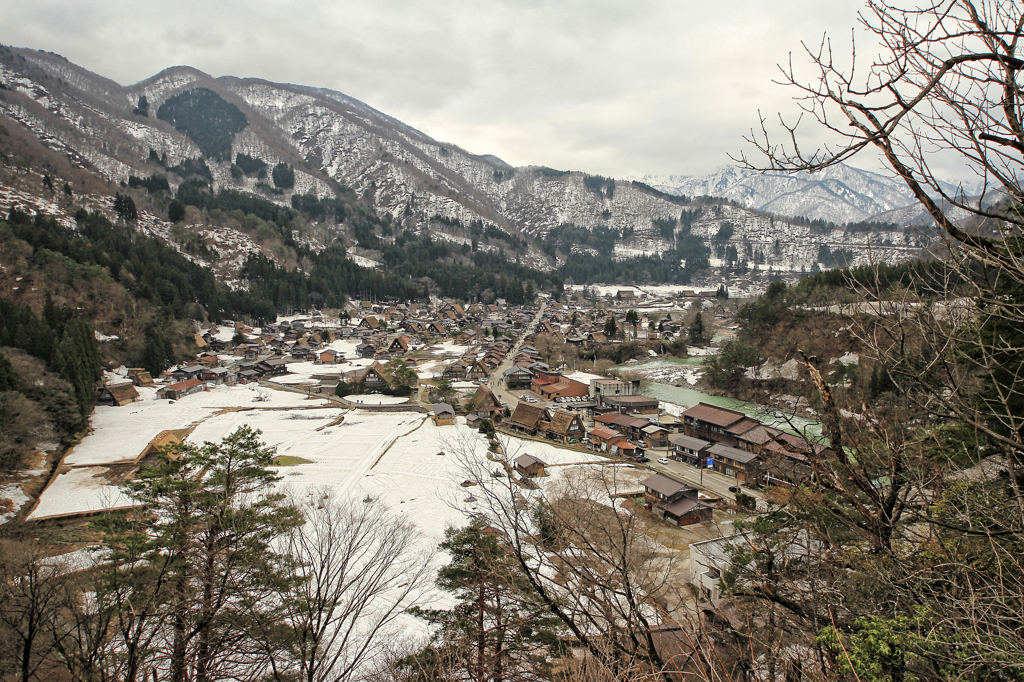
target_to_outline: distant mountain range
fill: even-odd
[[[668,194],[694,196],[706,195],[727,198],[750,208],[786,216],[799,216],[842,224],[866,221],[896,221],[894,211],[910,207],[909,211],[900,214],[907,223],[914,222],[920,211],[912,194],[903,182],[875,173],[840,164],[814,174],[803,172],[789,174],[777,173],[763,173],[735,168],[728,168],[702,176],[661,176],[649,175],[634,178]],[[977,192],[978,188],[972,185],[962,188],[968,196]],[[952,193],[955,188],[949,184],[945,189]]]
[[[200,181],[204,192],[232,190],[286,207],[300,205],[304,196],[333,197],[348,191],[401,230],[499,254],[528,267],[549,272],[587,261],[571,271],[590,279],[613,275],[600,258],[619,261],[671,254],[680,259],[672,267],[696,268],[706,262],[715,267],[791,272],[835,265],[829,253],[842,253],[845,263],[911,258],[927,240],[898,229],[882,229],[869,234],[841,229],[844,222],[869,220],[886,212],[913,220],[909,213],[890,213],[914,203],[906,189],[885,177],[841,166],[816,175],[763,175],[732,169],[701,177],[646,177],[633,181],[534,166],[514,167],[491,155],[478,155],[436,140],[386,114],[341,93],[325,89],[230,77],[214,78],[191,67],[173,67],[134,85],[122,86],[51,53],[0,46],[0,123],[31,137],[85,173],[107,184],[110,196],[125,182],[165,175],[170,196],[181,196],[181,185]],[[357,253],[360,239],[351,217],[327,214],[314,235],[298,235],[315,249],[342,236]],[[233,228],[213,214],[204,217],[203,239],[217,231],[239,244],[246,240],[227,236]],[[153,202],[154,230],[167,232],[165,199]],[[566,237],[572,230],[578,227],[595,235],[583,241]],[[804,217],[836,223],[838,227],[811,225]],[[376,254],[360,252],[360,263],[373,264]],[[723,197],[692,202],[678,195]],[[277,166],[289,182],[278,183]],[[221,261],[241,264],[241,255]],[[378,236],[392,241],[395,233]]]

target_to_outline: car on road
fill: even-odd
[[[527,402],[532,404],[538,402],[537,399],[536,399],[532,397],[527,397],[526,400]]]
[[[657,460],[659,464],[667,465],[668,463],[668,459],[664,457],[662,457]]]
[[[740,487],[738,486],[729,486],[728,490],[732,493],[739,493],[740,491]]]
[[[639,456],[634,458],[634,461],[638,463],[646,463],[650,461],[651,460],[647,457],[643,456]]]

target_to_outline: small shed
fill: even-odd
[[[545,475],[545,463],[537,457],[527,454],[522,454],[514,460],[514,466],[516,471],[525,478],[532,478]]]
[[[451,405],[444,403],[438,403],[433,406],[433,411],[432,418],[437,426],[450,425],[454,423],[455,414],[454,409]]]

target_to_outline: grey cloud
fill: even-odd
[[[541,0],[326,2],[115,2],[88,0],[73,2],[0,0],[0,43],[56,51],[76,63],[122,83],[137,82],[171,65],[187,64],[215,75],[246,76],[332,88],[357,98],[436,137],[476,153],[497,155],[514,164],[539,164],[611,175],[707,172],[728,162],[726,154],[742,148],[742,135],[757,122],[757,111],[795,110],[789,91],[771,84],[775,65],[800,48],[800,39],[815,44],[824,30],[846,38],[862,0],[792,0],[766,4],[761,0],[736,0],[728,5],[687,0],[545,2]]]

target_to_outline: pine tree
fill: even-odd
[[[260,432],[244,426],[218,443],[178,444],[165,450],[158,465],[147,468],[123,486],[126,493],[144,506],[144,512],[111,515],[103,520],[113,561],[108,564],[105,596],[124,617],[149,620],[118,632],[118,649],[135,658],[132,668],[136,674],[157,657],[168,663],[170,681],[222,679],[228,672],[217,667],[234,664],[231,654],[251,653],[253,644],[248,634],[256,618],[264,627],[280,605],[269,597],[285,578],[283,568],[287,562],[274,549],[275,539],[302,521],[299,515],[272,486],[280,479],[271,469],[274,452],[259,441]],[[155,631],[160,638],[144,636]]]
[[[694,345],[701,346],[707,343],[707,338],[702,313],[698,311],[698,313],[689,327],[688,332],[690,342]]]
[[[419,655],[426,660],[437,660],[439,650],[447,652],[461,662],[462,673],[475,682],[521,678],[523,674],[541,676],[548,668],[548,658],[559,654],[558,622],[536,598],[528,583],[519,571],[513,556],[495,531],[478,522],[461,529],[449,528],[440,548],[452,556],[451,562],[439,571],[436,583],[441,589],[452,594],[458,602],[451,610],[412,609],[415,614],[439,626],[432,646]]]
[[[155,324],[149,323],[144,330],[145,338],[138,364],[143,367],[153,376],[158,376],[166,369],[174,363],[175,359],[173,349],[170,342]]]

